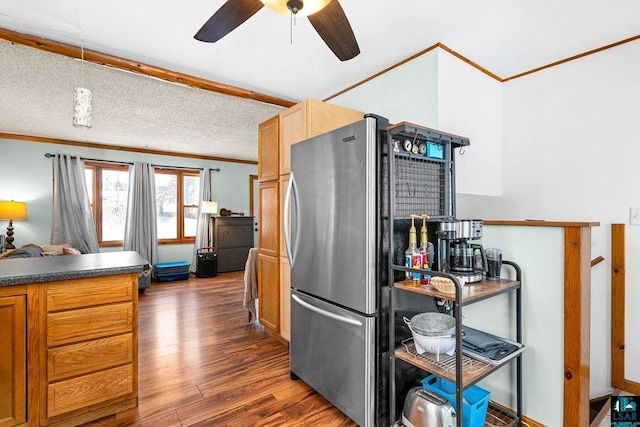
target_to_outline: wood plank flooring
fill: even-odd
[[[288,350],[283,343],[266,333],[257,322],[248,323],[248,312],[242,305],[244,285],[243,272],[221,273],[216,277],[164,283],[153,283],[139,299],[139,406],[122,414],[95,421],[86,426],[142,426],[165,427],[211,426],[356,426],[353,422],[303,382],[290,380]]]

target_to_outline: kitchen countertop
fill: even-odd
[[[141,272],[148,261],[134,251],[119,252],[112,252],[77,255],[51,256],[32,258],[0,259],[0,286],[6,286],[72,279],[85,278]]]

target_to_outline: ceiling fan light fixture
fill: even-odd
[[[299,17],[309,16],[321,10],[329,4],[333,0],[260,0],[264,5],[277,12],[284,15],[289,15],[292,13]]]

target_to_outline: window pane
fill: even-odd
[[[155,176],[156,194],[157,214],[157,229],[158,239],[177,239],[177,219],[176,215],[177,211],[177,176],[168,174],[156,173]]]
[[[199,190],[199,176],[184,175],[184,194],[183,198],[185,206],[193,205],[197,206],[200,201],[198,200],[200,191]]]
[[[128,185],[128,171],[124,171],[103,169],[102,174],[102,241],[120,241],[124,239],[124,235],[127,205]]]
[[[195,237],[196,233],[197,225],[197,219],[198,207],[186,207],[184,210],[185,214],[184,219],[184,237]]]

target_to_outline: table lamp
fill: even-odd
[[[12,221],[14,220],[23,221],[27,219],[27,204],[24,202],[18,202],[11,200],[13,201],[0,201],[0,220],[9,220],[5,241],[6,249],[15,249],[13,243],[14,239],[13,234],[14,234],[13,229],[14,230]]]

